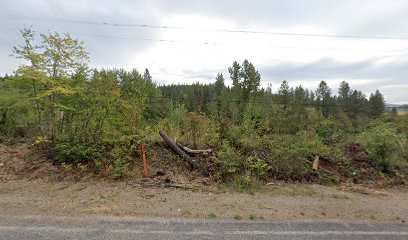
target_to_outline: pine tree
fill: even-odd
[[[247,102],[250,98],[251,94],[257,92],[260,85],[260,81],[261,77],[259,72],[255,69],[254,65],[247,60],[244,60],[240,74],[241,80],[242,78],[241,84],[243,92],[243,98],[244,102]]]
[[[284,80],[281,85],[278,91],[278,92],[280,103],[281,104],[283,105],[284,109],[286,109],[290,101],[290,95],[288,82],[285,80]]]
[[[370,114],[372,117],[378,117],[384,113],[385,109],[385,104],[383,96],[380,92],[379,90],[376,90],[374,94],[370,94],[369,100],[369,104]]]
[[[329,116],[329,111],[331,107],[330,105],[332,104],[331,97],[331,90],[325,81],[322,80],[319,85],[317,91],[316,89],[316,94],[317,98],[321,101],[321,107],[324,118]]]

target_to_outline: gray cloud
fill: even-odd
[[[313,62],[307,63],[284,62],[273,65],[261,66],[260,68],[263,74],[275,80],[276,79],[294,80],[296,81],[304,79],[313,79],[317,80],[326,79],[362,79],[385,80],[390,84],[398,84],[407,83],[408,77],[408,57],[402,57],[400,59],[384,63],[378,63],[380,59],[372,59],[355,62],[342,62],[329,58],[323,58]]]
[[[222,19],[230,21],[242,29],[290,29],[306,26],[331,34],[378,35],[408,36],[407,25],[408,2],[404,0],[344,0],[340,1],[336,0],[263,0],[244,1],[230,0],[156,0],[96,1],[90,0],[78,1],[29,0],[13,1],[1,1],[0,16],[9,15],[68,19],[117,23],[137,23],[155,25],[163,24],[162,18],[181,15],[196,15],[211,19]],[[91,63],[97,67],[141,67],[131,65],[134,57],[160,44],[153,41],[119,38],[146,38],[161,39],[161,29],[119,27],[49,21],[31,21],[0,18],[0,74],[9,73],[16,69],[18,62],[9,56],[13,46],[22,42],[18,29],[31,25],[39,32],[53,31],[68,32],[84,41],[91,54]],[[376,89],[384,90],[388,101],[408,102],[406,94],[402,89],[408,87],[408,60],[406,55],[385,63],[379,63],[380,58],[375,58],[351,62],[341,62],[333,58],[323,56],[319,60],[311,62],[295,62],[284,59],[258,66],[264,82],[273,82],[275,86],[285,79],[291,82],[313,81],[341,79],[357,81],[370,80],[368,84],[361,84],[357,86],[367,92],[371,92]],[[220,69],[206,69],[204,65],[202,71],[194,72],[184,69],[184,75],[201,75],[200,80],[207,82],[213,81],[218,71],[225,73],[228,66],[219,66]],[[162,84],[167,81],[165,76],[156,76]],[[193,82],[197,78],[187,78]],[[402,86],[396,89],[395,85]]]

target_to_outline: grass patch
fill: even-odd
[[[251,213],[249,216],[249,219],[252,220],[256,220],[257,219],[257,215],[255,213]]]
[[[234,217],[234,220],[242,220],[242,216],[238,214],[237,213]]]
[[[218,216],[213,212],[212,211],[208,213],[208,217],[211,219],[214,219]]]
[[[233,181],[224,183],[220,185],[220,191],[232,190],[235,191],[245,193],[252,195],[253,195],[261,190],[261,185],[252,178],[248,176],[244,176],[242,177],[236,177]]]

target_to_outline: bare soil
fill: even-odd
[[[34,215],[77,216],[98,215],[178,218],[256,219],[261,220],[335,220],[404,222],[408,220],[408,188],[401,187],[374,189],[355,184],[336,186],[323,186],[311,184],[289,184],[282,182],[274,182],[262,187],[260,191],[252,195],[223,189],[207,182],[206,178],[196,178],[189,176],[185,169],[181,168],[178,173],[170,169],[159,169],[163,166],[152,166],[152,174],[157,177],[147,179],[115,181],[91,175],[86,169],[54,166],[48,161],[34,155],[27,144],[10,146],[0,145],[0,212],[4,215]],[[159,171],[165,171],[163,176],[156,176]],[[187,188],[177,188],[177,186],[190,186]],[[173,183],[168,185],[161,183]]]

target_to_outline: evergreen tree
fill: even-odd
[[[319,85],[317,90],[316,91],[316,95],[317,97],[320,101],[320,105],[324,117],[328,117],[329,115],[329,111],[331,107],[330,105],[332,104],[331,97],[331,90],[325,81],[322,80]]]
[[[241,70],[241,66],[235,61],[234,60],[232,67],[229,67],[228,69],[230,76],[230,77],[233,82],[232,86],[233,86],[234,89],[241,89],[240,74]]]
[[[214,91],[216,96],[222,95],[221,94],[221,93],[225,88],[225,81],[222,73],[218,73],[216,77],[216,81],[214,85],[215,89]]]
[[[342,110],[349,116],[351,115],[350,99],[352,92],[352,91],[349,85],[346,81],[342,81],[339,88],[338,92],[338,96],[337,101],[340,108]]]
[[[376,90],[374,94],[370,94],[369,100],[369,104],[370,114],[372,117],[378,117],[384,113],[385,109],[385,104],[383,96],[380,92],[379,90]]]
[[[243,92],[243,98],[244,102],[247,102],[250,98],[251,94],[257,92],[260,85],[260,81],[261,77],[259,72],[255,69],[254,65],[247,60],[244,60],[240,74],[241,79],[241,84]]]
[[[302,104],[306,103],[307,98],[305,89],[300,85],[301,86],[297,86],[294,91],[294,98],[296,102],[297,103],[301,105],[304,105]]]
[[[279,98],[280,104],[282,104],[284,108],[285,109],[286,109],[290,101],[290,95],[288,82],[285,80],[284,80],[281,85],[278,91]]]

